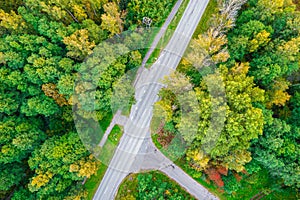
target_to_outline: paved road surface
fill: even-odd
[[[179,8],[183,1],[184,0],[178,0],[171,11],[163,25],[158,33],[155,37],[152,43],[150,48],[147,53],[143,59],[142,64],[142,66],[144,66],[151,55],[156,47],[162,36],[163,36],[169,25],[175,16]]]
[[[186,189],[186,191],[198,199],[203,200],[217,200],[218,198],[210,193],[207,189],[198,183],[185,172],[180,168],[178,167],[170,160],[159,151],[154,149],[157,149],[150,138],[147,145],[148,149],[146,153],[145,151],[146,155],[142,163],[141,170],[148,170],[157,169],[161,171],[169,177],[174,180],[182,187]]]
[[[168,44],[150,70],[143,70],[141,73],[141,77],[137,82],[135,86],[136,90],[135,96],[137,101],[132,107],[130,115],[124,127],[124,133],[99,187],[94,197],[95,200],[110,200],[114,199],[118,188],[123,179],[131,172],[136,172],[140,170],[144,161],[144,157],[148,155],[145,152],[149,151],[148,145],[150,138],[149,128],[152,115],[152,107],[155,102],[159,100],[158,93],[163,86],[160,81],[163,77],[170,74],[177,67],[186,48],[204,12],[209,0],[190,0],[190,1],[173,35]],[[188,176],[183,174],[179,175],[175,173],[172,175],[176,181],[187,182],[184,184],[190,184]],[[196,192],[191,188],[189,192],[193,195],[202,200],[203,195],[199,196],[200,194]],[[173,174],[167,170],[165,170],[166,173]]]

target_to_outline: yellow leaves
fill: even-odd
[[[87,18],[87,13],[86,15],[85,11],[80,5],[74,4],[73,6],[74,16],[80,21],[81,21]]]
[[[233,170],[237,171],[235,172],[240,172],[244,170],[244,165],[252,160],[251,155],[251,153],[246,150],[236,150],[224,158],[223,157],[222,166],[224,166],[226,168]]]
[[[79,170],[79,165],[75,164],[71,164],[69,170],[71,172],[78,172]]]
[[[284,106],[285,104],[290,98],[291,97],[286,91],[289,87],[290,83],[287,81],[282,79],[280,80],[275,81],[273,85],[272,84],[272,89],[267,92],[269,98],[267,103],[267,107],[270,108],[273,106],[271,105]]]
[[[286,92],[282,91],[278,90],[280,91],[276,90],[278,91],[275,91],[273,95],[276,97],[272,102],[273,104],[282,106],[286,104],[285,103],[289,100],[291,96]]]
[[[53,176],[53,174],[52,173],[47,171],[46,173],[42,174],[42,172],[39,172],[39,174],[37,176],[33,177],[30,183],[28,184],[32,187],[29,187],[30,191],[35,191],[37,190],[48,183],[51,179]]]
[[[89,18],[95,21],[99,20],[99,18],[97,18],[97,13],[101,7],[102,1],[90,0],[79,1],[67,0],[50,0],[52,1],[46,0],[27,0],[25,3],[27,7],[32,8],[30,9],[35,9],[42,13],[47,13],[48,16],[56,20],[63,21],[63,22],[68,24],[75,21],[76,22],[81,22],[84,20]]]
[[[283,54],[287,56],[287,60],[288,59],[291,61],[296,61],[298,59],[297,55],[299,54],[300,48],[300,37],[296,37],[298,38],[293,38],[289,41],[278,47],[278,50],[280,54]]]
[[[57,20],[60,20],[66,17],[67,17],[66,10],[65,12],[62,8],[58,6],[60,4],[53,5],[51,8],[51,6],[46,4],[46,3],[42,1],[38,3],[40,4],[39,5],[41,6],[41,10],[46,13],[52,17]]]
[[[260,46],[265,46],[271,39],[270,37],[269,39],[270,33],[264,30],[260,32],[256,35],[254,37],[249,43],[249,52],[253,52],[257,50]]]
[[[111,34],[111,36],[117,34],[119,34],[123,29],[123,22],[121,14],[119,13],[118,6],[115,2],[109,2],[103,6],[104,8],[105,13],[101,15],[102,22],[101,25],[102,28],[110,32]]]
[[[193,165],[194,163],[193,168],[196,169],[198,171],[200,171],[206,169],[210,160],[209,156],[205,154],[204,153],[203,151],[199,149],[194,149],[196,150],[189,151],[187,152],[187,156],[188,160],[191,159],[192,159]]]
[[[154,109],[154,113],[153,115],[160,118],[161,120],[166,121],[170,121],[172,118],[172,105],[170,101],[164,101],[162,100],[155,103]]]
[[[168,89],[170,90],[177,95],[180,94],[185,93],[183,92],[192,90],[192,85],[190,82],[189,78],[182,74],[176,71],[173,72],[163,80],[163,83],[167,85]]]
[[[0,64],[5,64],[6,60],[5,62],[5,56],[1,51],[0,54]]]
[[[3,155],[9,153],[10,149],[8,145],[4,145],[3,147],[2,145],[1,152]]]
[[[249,63],[236,63],[234,67],[230,70],[233,74],[238,75],[246,75],[248,73],[249,69],[250,68]]]
[[[222,49],[224,45],[226,45],[228,41],[226,37],[226,35],[219,35],[214,31],[215,30],[211,28],[204,34],[200,34],[197,39],[192,40],[192,41],[190,45],[190,52],[187,53],[186,59],[184,64],[186,63],[190,63],[197,68],[202,68],[200,67],[205,66],[210,63],[210,57],[213,62],[217,63],[222,62],[226,62],[229,57],[229,53],[225,50],[227,49]]]
[[[227,41],[226,35],[220,35],[216,36],[214,35],[214,31],[211,29],[209,29],[207,33],[207,37],[205,38],[209,38],[209,54],[213,54],[219,51],[223,45],[227,44],[228,40]],[[205,39],[204,37],[203,39]]]
[[[124,197],[119,198],[122,200],[136,200],[136,199],[132,194],[128,194]]]
[[[212,59],[215,63],[226,62],[230,57],[229,53],[226,51],[222,51],[217,54],[212,56]]]
[[[293,18],[288,20],[287,23],[287,28],[291,29],[292,30],[298,31],[299,33],[300,29],[300,17],[295,17]]]
[[[110,2],[108,3],[103,6],[104,10],[106,13],[107,14],[113,16],[117,16],[119,15],[118,6],[115,2]]]
[[[89,156],[88,158],[84,158],[75,163],[70,165],[69,171],[72,172],[77,172],[77,175],[80,177],[85,177],[90,178],[90,176],[96,173],[98,169],[98,164],[93,157],[94,156]]]
[[[260,0],[257,2],[257,6],[262,9],[266,12],[270,12],[272,14],[277,12],[281,12],[283,11],[284,1],[285,0],[271,0],[273,1],[267,0]]]
[[[165,193],[166,195],[170,195],[171,194],[169,190],[166,190]]]
[[[67,46],[68,51],[69,50],[67,54],[70,57],[81,60],[85,58],[85,57],[93,52],[92,50],[95,46],[95,44],[94,42],[90,42],[88,38],[88,30],[84,29],[79,29],[81,30],[78,30],[70,36],[63,39],[64,44],[68,45]]]
[[[52,83],[46,83],[48,84],[43,84],[42,86],[42,90],[43,90],[46,96],[51,97],[52,97],[59,106],[69,105],[68,101],[66,100],[62,94],[59,94],[56,88],[56,85]]]
[[[13,11],[12,10],[10,14],[8,13],[7,13],[1,9],[0,10],[0,27],[3,27],[11,31],[15,31],[19,29],[21,29],[18,31],[22,31],[26,26],[25,21],[21,18],[23,17],[17,14]]]

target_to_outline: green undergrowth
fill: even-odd
[[[212,18],[214,13],[218,12],[218,4],[217,0],[210,0],[200,21],[193,35],[193,38],[195,38],[200,34],[205,33],[211,25],[210,22],[211,18]]]
[[[99,122],[100,130],[97,134],[97,138],[96,138],[98,143],[99,143],[104,134],[106,130],[110,124],[112,120],[113,116],[113,115],[111,112],[109,113],[100,121]]]
[[[263,200],[294,200],[299,199],[299,193],[294,189],[287,187],[282,189],[279,182],[268,174],[267,170],[262,168],[258,171],[252,174],[247,174],[239,173],[241,180],[238,181],[230,170],[227,176],[222,175],[222,179],[224,182],[224,187],[220,188],[206,178],[205,173],[199,176],[199,172],[197,172],[193,169],[187,166],[185,159],[181,158],[174,163],[179,166],[199,183],[208,189],[212,193],[219,197],[222,200],[227,200],[254,199],[258,197]]]
[[[98,169],[97,173],[89,178],[86,182],[84,186],[87,191],[87,200],[92,200],[94,195],[97,190],[98,186],[99,186],[104,175],[107,169],[107,166],[102,164],[100,164]]]
[[[195,199],[174,181],[169,178],[164,174],[158,171],[151,171],[143,173],[135,174],[131,174],[125,178],[120,187],[117,195],[116,200],[133,200],[138,199],[136,200],[153,199],[163,199],[168,200],[166,199],[190,200]]]
[[[238,173],[242,180],[238,181],[230,170],[227,176],[222,176],[222,180],[224,181],[224,187],[219,188],[214,182],[208,180],[205,174],[197,171],[188,166],[184,157],[176,160],[174,163],[181,168],[195,180],[209,190],[213,194],[217,196],[222,200],[234,200],[258,198],[262,200],[294,200],[299,199],[300,195],[296,190],[289,187],[280,187],[280,180],[275,179],[271,177],[268,173],[266,169],[260,168],[256,173],[248,174]],[[156,147],[164,154],[168,156],[167,151],[163,147],[157,140],[159,134],[152,134],[152,139]]]

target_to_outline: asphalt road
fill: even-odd
[[[142,66],[145,66],[146,63],[149,58],[157,46],[158,43],[166,31],[168,27],[168,26],[171,22],[175,16],[179,8],[183,1],[184,0],[178,0],[172,9],[168,17],[165,21],[159,32],[156,35],[152,43],[150,48],[143,59],[142,64]]]
[[[147,147],[146,143],[150,136],[149,131],[150,122],[152,117],[152,107],[155,102],[159,100],[158,93],[163,86],[160,82],[162,78],[168,75],[175,70],[180,61],[191,38],[204,12],[209,0],[190,0],[190,1],[174,33],[168,44],[161,54],[158,59],[149,70],[143,70],[140,75],[140,77],[135,86],[136,88],[135,96],[137,101],[132,107],[130,115],[124,127],[124,133],[116,150],[107,170],[97,191],[94,196],[93,200],[113,200],[117,192],[119,186],[122,181],[129,173],[136,172],[141,168],[143,161],[143,155]]]
[[[147,155],[142,158],[144,158],[141,167],[140,165],[140,170],[144,170],[142,171],[149,170],[158,169],[169,177],[174,180],[182,187],[193,196],[198,199],[203,200],[218,200],[218,198],[212,194],[204,187],[200,184],[198,183],[191,177],[179,167],[175,165],[172,161],[160,152],[159,150],[155,150],[156,148],[151,139],[147,139],[144,140],[148,142],[149,143],[145,145],[149,148],[147,150],[143,152]]]

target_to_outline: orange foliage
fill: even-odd
[[[54,99],[56,103],[60,106],[68,105],[68,101],[66,100],[62,94],[59,94],[56,88],[56,85],[52,83],[46,83],[48,84],[43,84],[42,87],[43,92],[44,90],[45,95]]]
[[[222,166],[219,166],[217,169],[218,173],[222,174],[223,175],[227,176],[228,172],[228,169]]]
[[[237,173],[233,173],[234,176],[238,182],[242,180],[242,176]]]
[[[167,132],[165,132],[163,128],[164,124],[160,124],[159,128],[158,129],[158,137],[157,139],[160,144],[165,148],[170,144],[174,137],[175,136],[171,133]]]
[[[219,187],[223,187],[224,185],[224,183],[221,177],[221,173],[220,175],[219,171],[214,168],[210,168],[206,170],[205,169],[205,173],[209,176],[207,177],[212,181]]]

